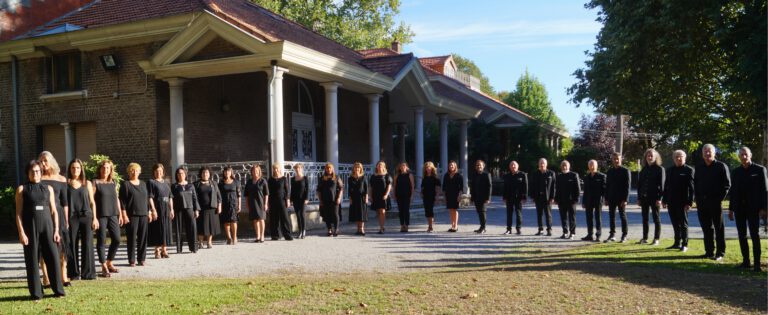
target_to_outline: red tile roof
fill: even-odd
[[[392,78],[396,77],[399,72],[414,58],[412,52],[407,54],[398,54],[380,57],[365,58],[361,63],[361,64],[373,71],[384,74]],[[371,54],[375,56],[378,54]]]
[[[430,57],[424,58],[419,58],[420,62],[424,68],[428,68],[436,72],[441,74],[445,73],[444,68],[445,64],[450,57],[451,59],[451,55],[447,55],[445,56]]]
[[[364,56],[364,58],[371,58],[380,57],[393,56],[400,55],[399,53],[389,48],[375,48],[373,49],[359,50],[358,52]]]

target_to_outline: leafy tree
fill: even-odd
[[[602,114],[598,114],[593,116],[582,115],[578,124],[581,132],[573,140],[574,148],[568,158],[573,160],[572,165],[576,166],[580,169],[586,170],[586,162],[591,159],[595,159],[601,169],[605,169],[610,165],[611,155],[615,151],[617,138],[617,121],[615,116],[610,116]],[[629,133],[625,131],[625,139],[630,139]],[[588,157],[583,162],[581,157]]]
[[[93,179],[97,177],[98,173],[98,169],[100,165],[103,161],[110,160],[110,159],[107,155],[91,154],[88,161],[83,161],[84,164],[83,167],[86,174],[86,178]],[[118,165],[113,162],[113,178],[116,183],[116,188],[118,188],[123,179],[121,175],[117,172]]]
[[[511,137],[509,137],[510,142],[508,145],[510,149],[509,155],[504,163],[503,171],[507,171],[506,166],[509,161],[513,160],[517,161],[521,170],[527,172],[531,172],[537,169],[538,160],[543,157],[547,159],[551,170],[556,168],[556,164],[559,163],[557,156],[554,151],[545,144],[541,137],[543,130],[537,122],[532,122],[523,126],[510,130]]]
[[[485,76],[478,66],[471,60],[460,55],[453,53],[452,55],[453,59],[457,66],[457,70],[478,78],[480,81],[480,90],[484,93],[495,97],[497,96],[495,90],[492,86],[487,76]]]
[[[560,119],[554,112],[546,90],[543,84],[536,77],[532,75],[526,70],[524,74],[518,79],[515,90],[507,95],[504,102],[532,116],[539,121],[557,127],[565,127]]]
[[[727,151],[733,151],[740,145],[750,146],[758,159],[765,154],[762,149],[768,111],[766,100],[766,0],[738,0],[696,2],[684,1],[621,1],[593,0],[586,4],[586,8],[599,10],[598,21],[604,24],[593,50],[587,53],[586,67],[573,72],[577,82],[567,90],[577,106],[585,103],[608,115],[623,114],[631,116],[631,125],[648,133],[657,134],[653,140],[658,143],[673,141],[690,150],[708,142],[718,145]]]
[[[396,24],[394,18],[399,13],[400,1],[396,0],[251,0],[255,3],[281,15],[342,44],[353,49],[361,49],[383,47],[388,47],[392,41],[398,41],[403,44],[410,43],[414,34],[408,25],[402,23]]]

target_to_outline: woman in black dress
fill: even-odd
[[[202,167],[199,174],[200,180],[195,183],[196,194],[201,208],[201,212],[197,219],[197,229],[200,245],[205,241],[207,248],[211,248],[213,236],[220,233],[219,215],[222,210],[222,206],[221,195],[217,185],[212,182],[210,169],[206,167]]]
[[[308,180],[305,178],[303,170],[304,168],[303,164],[299,163],[293,166],[294,172],[294,177],[291,178],[290,196],[290,201],[293,205],[297,220],[299,232],[298,238],[303,239],[305,236],[305,221],[304,212],[305,206],[308,202],[308,192],[309,194]]]
[[[181,235],[182,228],[184,229],[187,243],[189,250],[193,253],[197,252],[196,240],[197,230],[196,220],[200,212],[200,207],[197,197],[195,188],[193,184],[188,182],[186,178],[187,172],[185,168],[179,166],[175,173],[176,182],[171,187],[173,198],[173,206],[176,214],[174,220],[175,221],[177,245],[177,253],[181,253],[183,245]]]
[[[99,225],[96,244],[99,262],[101,265],[101,277],[110,277],[111,273],[119,273],[118,269],[114,267],[113,262],[120,244],[120,227],[124,225],[126,218],[122,215],[118,198],[114,170],[114,165],[110,160],[105,160],[100,163],[97,177],[94,181],[95,191],[95,200]],[[110,244],[107,256],[105,258],[105,253],[106,239],[109,233]]]
[[[356,235],[365,236],[365,223],[367,220],[367,206],[369,201],[368,190],[368,183],[365,179],[362,163],[356,162],[353,166],[351,175],[348,179],[348,189],[350,201],[349,212],[349,222],[357,222],[357,230]]]
[[[447,232],[458,232],[458,211],[460,200],[464,187],[463,176],[458,171],[457,165],[455,161],[450,161],[448,165],[448,169],[443,178],[443,191],[447,208],[450,214],[451,227]]]
[[[378,161],[373,174],[369,179],[371,207],[376,210],[380,227],[379,228],[378,234],[383,234],[385,230],[387,203],[392,185],[392,179],[387,173],[386,163],[383,161]]]
[[[16,214],[15,218],[20,242],[23,246],[28,288],[32,299],[39,300],[43,297],[43,286],[40,280],[39,265],[40,256],[47,262],[46,268],[51,280],[50,286],[57,297],[65,296],[57,247],[57,243],[60,243],[59,217],[57,213],[54,191],[50,186],[41,183],[41,165],[35,160],[28,162],[26,169],[29,182],[18,187],[15,196]]]
[[[74,263],[72,267],[74,270],[73,279],[77,279],[92,280],[96,278],[96,273],[94,259],[93,236],[93,231],[99,229],[99,223],[96,215],[96,210],[94,196],[94,188],[91,182],[86,179],[82,161],[77,158],[69,163],[68,198],[70,213],[70,229],[71,249],[74,259]],[[80,261],[78,258],[78,253],[80,253]],[[82,245],[82,251],[80,251],[80,245]]]
[[[397,169],[395,181],[394,183],[395,197],[398,207],[398,211],[400,223],[400,232],[408,232],[408,228],[410,221],[410,208],[414,187],[414,179],[410,171],[406,162],[401,162]]]
[[[119,190],[119,196],[123,215],[125,219],[127,238],[127,253],[128,261],[131,267],[135,267],[137,257],[139,266],[145,266],[147,244],[148,226],[148,222],[152,221],[158,216],[155,211],[150,212],[149,204],[150,202],[149,194],[146,184],[138,178],[141,171],[140,165],[136,163],[130,163],[127,168],[128,180],[123,182]]]
[[[339,231],[340,211],[340,207],[343,190],[343,183],[337,176],[332,163],[326,163],[323,175],[319,180],[316,190],[320,205],[320,213],[325,223],[328,230],[328,236],[338,236]]]
[[[227,244],[233,245],[237,243],[238,216],[241,211],[241,198],[242,194],[241,189],[240,182],[235,179],[232,167],[226,166],[222,172],[223,177],[219,184],[219,190],[222,196],[222,211],[220,217],[221,220],[224,225],[225,234],[227,238]]]
[[[440,180],[437,176],[436,166],[431,162],[425,162],[423,170],[423,177],[421,185],[421,196],[424,204],[425,216],[428,221],[428,226],[427,233],[433,233],[434,215],[434,207],[436,198],[441,185]]]
[[[67,265],[72,261],[73,256],[70,249],[69,232],[68,233],[69,221],[69,213],[67,195],[67,180],[64,176],[60,175],[60,168],[58,163],[51,153],[47,151],[44,151],[39,154],[38,160],[42,169],[41,183],[52,187],[54,191],[54,198],[56,202],[56,211],[59,217],[59,226],[61,242],[58,245],[62,273],[61,274],[64,286],[70,286],[70,281],[69,277],[73,274],[73,269]],[[44,260],[41,266],[43,270],[43,282],[45,286],[50,284]]]
[[[279,233],[281,232],[285,240],[291,241],[293,238],[290,233],[291,229],[291,222],[287,210],[290,205],[290,200],[289,183],[287,179],[283,174],[281,165],[277,163],[272,165],[272,175],[268,181],[268,188],[271,198],[269,198],[270,234],[272,240],[279,240]]]
[[[164,168],[162,164],[158,163],[153,166],[153,179],[150,179],[147,183],[150,202],[150,210],[158,215],[149,225],[149,246],[155,246],[154,252],[155,258],[169,258],[167,250],[167,245],[171,243],[171,223],[175,216],[173,205],[173,201],[171,198],[171,189],[169,184],[164,180]]]
[[[267,181],[262,178],[261,166],[255,165],[250,170],[251,176],[251,180],[246,184],[245,191],[246,200],[249,212],[249,219],[252,220],[255,232],[256,243],[263,243],[264,241],[266,212],[269,204],[269,191]]]

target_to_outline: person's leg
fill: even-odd
[[[537,200],[536,199],[535,204],[537,215],[538,230],[539,234],[543,231],[543,224],[544,206],[543,202]]]
[[[568,223],[567,219],[568,213],[567,205],[565,204],[558,203],[558,208],[560,216],[562,231],[563,229],[563,236],[567,236],[568,233],[569,235]]]
[[[44,260],[47,262],[47,271],[49,275],[50,282],[50,286],[56,296],[61,296],[65,295],[63,284],[63,280],[61,274],[65,271],[61,269],[60,265],[58,249],[53,239],[53,231],[51,226],[48,226],[41,231],[39,240],[40,244],[40,251]]]
[[[587,231],[588,233],[586,237],[584,237],[588,239],[593,237],[594,227],[594,219],[595,211],[594,207],[590,206],[589,206],[585,208]]]
[[[269,229],[270,235],[272,240],[278,240],[280,237],[278,229],[279,229],[280,219],[280,210],[276,207],[271,207],[268,215],[269,223]]]
[[[71,278],[79,278],[81,275],[81,268],[78,254],[79,250],[79,241],[84,241],[84,236],[82,239],[80,236],[81,232],[83,232],[83,227],[81,224],[81,218],[77,217],[70,218],[70,225],[69,229],[70,237],[70,247],[69,251],[72,253],[73,259],[72,264],[68,265],[68,276]]]
[[[516,228],[517,234],[520,234],[520,232],[522,225],[522,201],[518,201],[513,204],[516,220]]]
[[[299,237],[303,239],[305,231],[304,205],[303,200],[298,200],[300,201],[293,202],[295,214],[296,214],[298,229],[299,233]]]
[[[102,268],[106,268],[105,263],[106,258],[105,255],[105,245],[107,236],[108,224],[108,217],[101,217],[97,219],[99,223],[99,229],[95,232],[97,232],[97,238],[96,243],[98,259],[99,263],[102,264]]]
[[[81,236],[80,238],[83,243],[81,255],[80,275],[82,279],[95,279],[96,274],[94,258],[93,239],[93,232],[91,224],[93,219],[92,217],[81,218],[81,228],[80,232]],[[73,254],[77,255],[77,251]]]
[[[722,206],[719,201],[714,208],[714,213],[712,214],[713,226],[715,230],[716,242],[716,251],[715,255],[722,257],[725,255],[726,250],[726,246],[724,232],[724,225],[722,213]]]
[[[292,240],[293,238],[291,234],[291,222],[288,214],[288,210],[287,209],[283,207],[280,211],[279,216],[280,221],[279,223],[280,231],[282,235],[285,240]]]
[[[649,205],[645,202],[641,202],[642,225],[642,227],[643,235],[641,241],[641,242],[646,241],[648,238],[649,226]]]
[[[478,230],[476,231],[480,232],[484,231],[486,227],[486,215],[485,204],[482,202],[475,202],[475,206],[479,221],[480,226]]]
[[[759,216],[757,212],[753,212],[747,215],[747,224],[752,243],[753,250],[754,268],[757,271],[761,269],[760,265],[761,253],[761,248],[760,237],[759,233],[760,221]]]
[[[138,232],[137,238],[138,252],[138,263],[143,264],[146,260],[147,241],[148,229],[148,219],[146,216],[137,217],[139,223],[137,232]]]
[[[227,239],[227,244],[231,244],[232,243],[231,230],[231,224],[229,223],[224,223],[224,229],[225,235]]]
[[[238,224],[237,222],[234,222],[230,224],[232,239],[233,240],[232,242],[233,244],[237,244],[238,240],[237,238]]]
[[[107,268],[111,271],[116,269],[112,263],[114,260],[118,251],[121,239],[120,238],[120,227],[119,220],[117,216],[108,217],[108,231],[110,238],[110,244],[107,257],[106,264]]]
[[[749,248],[747,237],[747,215],[742,211],[735,211],[735,224],[737,229],[737,233],[742,257],[742,266],[747,267],[750,265]]]
[[[33,299],[41,299],[43,296],[43,287],[40,281],[40,270],[39,266],[40,262],[39,256],[40,258],[39,245],[40,237],[34,230],[30,228],[31,224],[25,224],[25,230],[28,241],[27,245],[23,245],[24,260],[25,262],[26,276],[28,288],[30,295]]]
[[[705,202],[701,204],[698,204],[697,212],[700,224],[703,234],[703,239],[705,251],[705,255],[713,257],[714,255],[714,229],[710,211],[709,207],[708,207]]]
[[[547,231],[547,235],[551,235],[552,225],[551,203],[547,201],[545,201],[545,206],[544,208],[546,216]]]
[[[616,203],[609,203],[609,228],[610,226],[609,234],[609,238],[613,238],[615,236],[616,228],[616,224],[615,224],[617,205]]]
[[[400,226],[400,230],[403,231],[406,223],[406,212],[405,207],[406,209],[405,203],[402,198],[398,198],[396,201],[398,208],[398,215]]]
[[[569,204],[568,214],[569,226],[570,233],[572,236],[575,235],[576,230],[576,226],[575,209],[573,204]]]
[[[379,224],[380,228],[379,227],[379,232],[383,232],[385,229],[385,224],[386,216],[385,218],[386,209],[382,208],[383,209],[377,209],[377,212]]]
[[[258,228],[259,234],[259,238],[263,243],[265,236],[266,224],[264,219],[259,219],[258,222],[259,230]]]
[[[407,231],[410,224],[410,198],[408,198],[404,200],[404,211],[405,213],[404,218],[404,222],[405,230]]]
[[[672,247],[679,247],[681,242],[680,216],[680,212],[682,212],[682,208],[673,205],[668,205],[668,212],[673,229],[674,235],[674,242]]]
[[[651,211],[653,221],[655,226],[654,229],[654,241],[656,241],[660,239],[661,233],[660,210],[659,205],[655,202],[651,204]]]
[[[622,204],[618,204],[618,210],[621,220],[622,233],[622,237],[624,240],[627,236],[628,232],[628,224],[626,210],[626,206]]]
[[[138,223],[135,219],[137,217],[131,217],[129,222],[126,227],[127,239],[127,255],[128,261],[131,266],[135,265],[136,261],[136,244],[138,233]]]
[[[506,229],[507,231],[511,231],[513,222],[514,208],[514,203],[510,201],[505,202],[506,210]]]
[[[688,244],[688,225],[689,227],[688,220],[688,211],[687,211],[683,208],[682,208],[679,213],[679,222],[678,226],[679,226],[681,242],[681,246],[683,246],[687,248]]]
[[[184,214],[183,222],[185,226],[185,233],[187,245],[191,252],[196,253],[197,251],[196,241],[197,231],[197,226],[195,218],[194,210],[190,209],[184,210],[185,216]]]
[[[602,220],[602,203],[600,203],[594,208],[595,230],[595,234],[596,240],[599,240],[601,236]]]

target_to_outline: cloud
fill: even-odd
[[[569,37],[583,35],[593,36],[599,32],[601,24],[595,21],[575,20],[560,20],[524,21],[512,22],[504,21],[472,23],[457,27],[453,25],[438,23],[423,23],[413,24],[412,28],[416,34],[414,42],[453,42],[465,40],[493,40],[502,43],[531,41],[531,38],[552,37]]]
[[[420,47],[418,44],[413,43],[406,45],[405,50],[405,51],[409,51],[414,53],[415,56],[420,57],[431,57],[436,55],[433,51]]]

